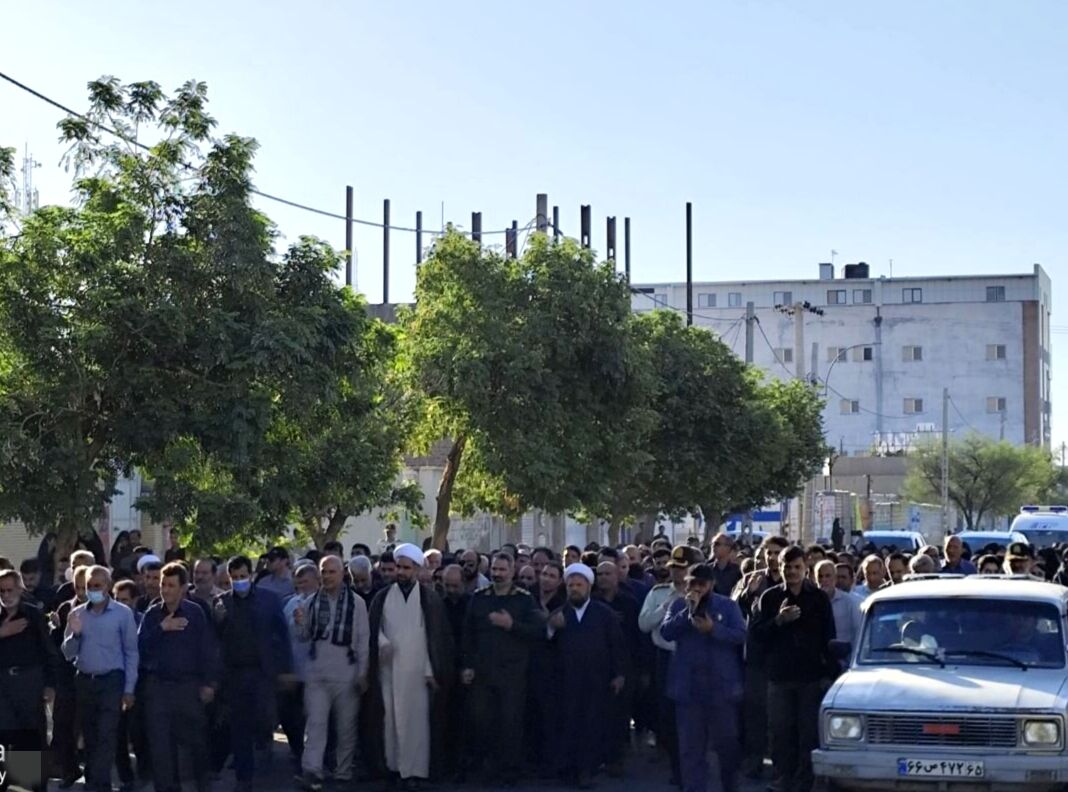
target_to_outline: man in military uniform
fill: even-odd
[[[1045,580],[1043,576],[1033,574],[1032,569],[1034,562],[1034,550],[1030,544],[1023,542],[1014,542],[1009,544],[1005,555],[1004,570],[1005,574],[1028,575],[1038,580]]]
[[[674,703],[667,695],[666,688],[668,671],[675,648],[675,644],[663,638],[660,627],[673,602],[685,596],[686,590],[685,580],[689,568],[703,559],[696,548],[678,544],[670,553],[670,559],[667,564],[671,580],[653,587],[644,602],[639,617],[639,626],[642,631],[650,634],[656,648],[655,681],[658,699],[658,744],[668,755],[671,762],[673,784],[678,785],[681,781],[679,766],[678,743]]]
[[[523,753],[523,725],[528,659],[533,641],[544,640],[544,624],[532,595],[514,585],[515,566],[512,557],[505,552],[494,555],[490,570],[492,584],[476,591],[469,604],[463,628],[461,681],[470,687],[476,744],[490,757],[495,782],[511,785],[518,780]]]

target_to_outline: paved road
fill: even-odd
[[[666,763],[653,749],[643,746],[634,750],[625,764],[625,778],[612,780],[603,775],[596,778],[595,792],[633,792],[637,789],[652,792],[677,792],[667,781],[668,771]],[[283,737],[279,733],[273,746],[271,768],[257,773],[254,788],[255,792],[289,792],[296,789]],[[462,785],[447,783],[428,785],[427,792],[489,792],[498,788],[473,781]],[[513,788],[513,792],[570,792],[570,788],[553,782],[537,780],[526,780]],[[348,787],[326,785],[325,792],[345,792],[348,788],[358,792],[385,792],[385,785],[380,782],[358,782]],[[212,792],[232,792],[233,778],[231,771],[224,771],[221,778],[213,783]],[[744,780],[738,792],[764,792],[767,783]],[[70,792],[85,792],[83,782],[78,782]],[[60,792],[55,781],[49,784],[49,792]],[[138,792],[152,792],[152,785],[147,785]],[[185,784],[185,790],[192,790],[192,786]]]

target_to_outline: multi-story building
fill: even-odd
[[[693,322],[714,329],[741,358],[747,355],[747,337],[751,338],[750,359],[770,376],[807,378],[826,394],[825,425],[827,441],[849,456],[908,449],[923,433],[942,432],[943,390],[948,390],[949,429],[955,436],[972,430],[1016,443],[1050,447],[1050,341],[1051,281],[1037,263],[1031,273],[999,276],[871,277],[866,264],[846,265],[844,277],[836,278],[833,265],[820,264],[818,279],[781,281],[744,280],[693,284]],[[663,307],[686,311],[686,283],[636,284],[632,305],[637,312]],[[752,311],[751,333],[747,333],[747,309]]]

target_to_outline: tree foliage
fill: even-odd
[[[426,444],[443,436],[453,439],[448,465],[439,490],[434,545],[444,546],[455,483],[460,494],[512,514],[533,506],[554,512],[571,510],[601,497],[610,482],[605,461],[628,451],[636,413],[625,405],[641,402],[647,370],[627,342],[631,314],[627,287],[608,265],[596,265],[590,252],[569,241],[535,236],[520,258],[510,259],[480,247],[456,233],[448,233],[418,271],[415,306],[405,322],[406,360],[413,387],[422,396],[424,419],[420,436]]]
[[[1016,513],[1022,504],[1036,502],[1056,484],[1056,472],[1045,450],[1032,446],[1016,446],[1006,441],[997,441],[972,432],[961,440],[954,440],[949,444],[948,497],[962,515],[969,530],[979,527],[986,516],[1000,517]],[[921,445],[910,458],[908,472],[903,488],[905,497],[918,502],[940,502],[942,485],[942,448],[940,442]]]
[[[149,473],[152,482],[143,505],[156,516],[176,518],[207,545],[215,538],[277,534],[289,520],[336,513],[387,499],[396,473],[399,430],[383,389],[393,353],[393,334],[367,318],[361,301],[332,282],[339,255],[317,239],[301,238],[279,255],[272,223],[250,203],[255,141],[235,135],[215,136],[204,83],[188,82],[168,97],[155,82],[124,84],[112,77],[89,84],[90,108],[86,118],[66,118],[59,126],[75,171],[75,206],[41,208],[0,251],[0,434],[5,440],[0,462],[0,516],[19,516],[35,531],[55,530],[66,536],[92,522],[112,495],[117,474],[137,468]],[[148,147],[139,141],[149,134],[157,139]],[[119,131],[110,137],[97,124]]]

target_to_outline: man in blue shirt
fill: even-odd
[[[181,563],[171,562],[163,567],[161,578],[161,600],[151,605],[144,615],[139,632],[139,646],[145,678],[144,683],[148,732],[156,792],[176,792],[180,790],[172,747],[176,744],[188,748],[197,792],[207,792],[209,784],[206,705],[213,700],[218,678],[214,634],[200,605],[185,597],[189,574]]]
[[[132,610],[110,598],[111,578],[109,569],[102,566],[92,566],[86,574],[86,590],[87,602],[74,608],[68,618],[62,648],[63,655],[74,662],[77,672],[75,679],[78,711],[81,715],[83,737],[87,753],[86,788],[92,792],[111,792],[111,771],[116,751],[116,737],[121,709],[130,709],[133,704],[138,671],[137,630]]]
[[[712,564],[697,564],[691,568],[686,579],[687,595],[673,602],[660,628],[663,640],[675,642],[675,651],[668,675],[667,694],[675,701],[683,792],[705,792],[708,787],[708,753],[717,753],[723,792],[735,792],[741,756],[739,721],[744,679],[741,652],[746,636],[746,626],[739,605],[729,598],[715,593],[714,588],[719,578]]]
[[[969,575],[975,574],[977,570],[974,564],[967,560],[963,559],[963,543],[959,535],[951,535],[946,537],[944,544],[944,552],[945,560],[942,566],[942,571],[946,573]]]

